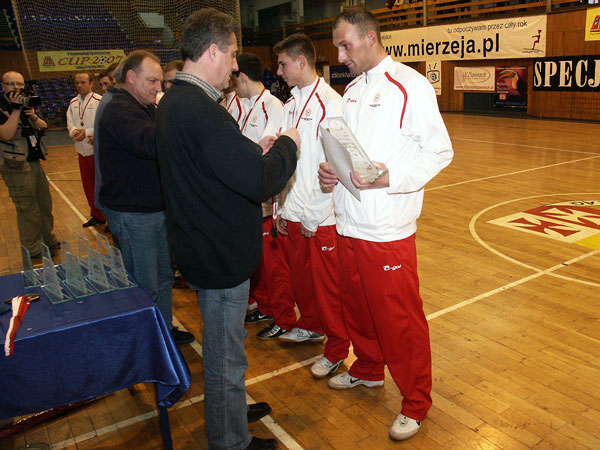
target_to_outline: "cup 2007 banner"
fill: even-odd
[[[469,60],[543,57],[546,53],[546,42],[547,24],[546,15],[538,15],[519,18],[506,18],[449,25],[424,27],[404,30],[388,31],[381,33],[382,42],[388,53],[396,60],[402,62],[409,62],[433,60]]]
[[[39,70],[41,72],[51,72],[87,70],[104,70],[114,63],[119,63],[125,56],[124,50],[77,50],[75,51],[37,51]]]

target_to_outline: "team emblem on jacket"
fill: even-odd
[[[308,108],[305,113],[306,118],[307,117],[311,117],[310,116],[312,112],[310,108]]]
[[[257,123],[258,119],[258,115],[255,115],[252,120],[252,123],[255,124]]]
[[[379,93],[377,93],[374,97],[371,104],[369,106],[373,107],[377,107],[381,105],[380,104],[379,102],[381,98],[381,94]]]

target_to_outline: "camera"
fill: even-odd
[[[25,81],[25,88],[21,89],[20,92],[23,96],[20,104],[24,107],[39,107],[42,103],[41,98],[37,94],[35,90],[34,86],[38,82],[35,80]]]

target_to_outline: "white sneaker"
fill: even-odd
[[[383,386],[385,380],[378,381],[374,381],[364,380],[352,377],[348,372],[346,372],[335,376],[329,379],[328,386],[333,389],[341,390],[350,389],[360,385],[363,385],[370,388]]]
[[[322,334],[315,332],[299,328],[296,327],[284,334],[279,337],[279,339],[286,342],[290,342],[297,343],[307,341],[314,341],[319,342],[324,340],[325,336]]]
[[[405,440],[411,437],[417,433],[420,428],[421,422],[414,419],[408,417],[402,414],[400,414],[395,421],[392,426],[389,433],[391,438],[397,440]]]
[[[318,360],[311,366],[311,372],[313,376],[318,379],[324,378],[335,373],[341,364],[345,360],[343,359],[339,360],[336,364],[332,362],[323,356]]]

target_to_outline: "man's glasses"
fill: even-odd
[[[8,86],[12,87],[16,87],[23,88],[25,85],[25,83],[19,82],[2,82],[2,84]]]

